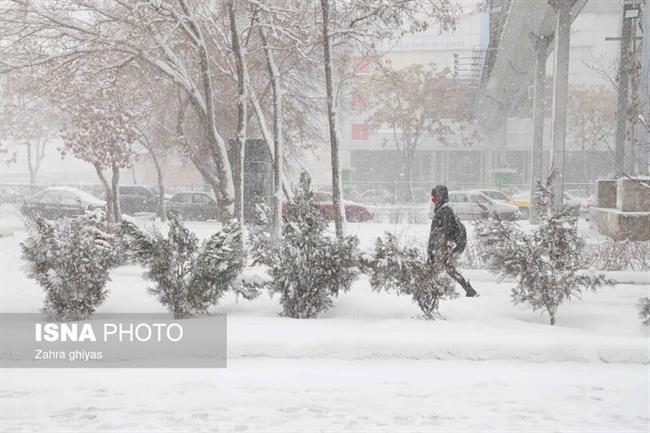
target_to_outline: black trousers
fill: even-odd
[[[458,283],[465,290],[466,294],[473,290],[469,281],[464,278],[456,268],[456,254],[450,254],[444,261],[444,267],[448,275]]]

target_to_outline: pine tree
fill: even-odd
[[[374,290],[379,291],[384,290],[411,295],[413,301],[418,305],[426,319],[434,319],[439,316],[439,303],[441,299],[449,299],[457,296],[453,283],[449,277],[444,274],[443,269],[433,263],[427,261],[424,254],[417,248],[400,246],[397,238],[392,233],[385,233],[385,239],[378,238],[375,245],[375,254],[369,265],[371,272],[370,283]]]
[[[313,198],[308,175],[303,173],[292,204],[288,204],[286,220],[282,228],[282,238],[276,241],[262,231],[252,238],[254,263],[268,266],[270,277],[264,284],[272,294],[279,293],[284,316],[294,318],[313,318],[332,307],[334,298],[341,290],[347,291],[360,272],[361,261],[356,237],[348,236],[340,240],[327,233],[327,221],[321,213]]]
[[[538,182],[537,196],[534,204],[542,218],[540,224],[528,235],[514,222],[501,220],[496,214],[492,220],[478,220],[476,224],[478,240],[482,243],[483,258],[489,269],[505,277],[516,278],[517,284],[512,291],[512,302],[529,304],[533,310],[545,310],[549,315],[551,325],[555,324],[558,307],[566,301],[580,296],[583,290],[589,289],[594,291],[601,286],[609,283],[602,274],[590,275],[587,271],[587,261],[584,253],[585,241],[577,234],[577,218],[569,207],[565,205],[553,209],[553,195],[550,188],[552,175],[544,185]]]
[[[119,264],[119,255],[114,243],[114,236],[105,232],[105,214],[100,210],[73,218],[64,218],[54,221],[48,221],[38,215],[27,220],[28,237],[21,245],[23,257],[30,265],[28,273],[29,278],[35,279],[43,288],[46,294],[43,311],[55,320],[66,321],[83,320],[91,316],[104,301],[107,295],[106,285],[109,280],[109,270]]]
[[[146,268],[145,277],[156,285],[148,290],[177,318],[186,318],[197,313],[205,313],[210,306],[217,304],[225,292],[232,290],[242,293],[251,294],[247,298],[254,296],[255,292],[244,291],[238,278],[245,266],[245,256],[240,247],[242,236],[240,225],[235,219],[224,225],[222,230],[200,244],[195,234],[185,227],[177,215],[170,215],[168,224],[169,228],[166,236],[157,231],[152,234],[146,233],[129,221],[123,221],[121,234],[132,253],[132,258]]]

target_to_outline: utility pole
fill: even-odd
[[[622,29],[619,62],[618,98],[617,107],[617,121],[615,141],[615,178],[622,177],[625,171],[625,153],[626,117],[629,87],[630,44],[632,39],[632,28],[633,20],[638,18],[640,10],[640,0],[624,0]]]
[[[553,91],[551,132],[552,136],[552,145],[550,159],[550,173],[554,173],[554,181],[552,186],[555,206],[561,206],[563,202],[565,161],[567,103],[570,43],[571,11],[573,0],[548,0],[556,13],[556,20],[554,52],[555,56],[554,63]]]
[[[534,207],[536,192],[537,182],[542,180],[544,176],[543,151],[544,129],[545,93],[546,64],[548,49],[552,36],[541,36],[531,33],[530,37],[534,40],[536,56],[535,88],[534,93],[533,116],[534,127],[533,138],[533,143],[531,155],[530,198],[529,216],[531,224],[539,224],[539,218],[535,205]]]

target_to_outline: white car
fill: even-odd
[[[42,215],[45,219],[56,219],[62,217],[71,217],[84,214],[88,210],[93,210],[105,207],[106,202],[101,200],[87,192],[73,187],[60,186],[48,188],[41,192],[35,195],[25,199],[21,208],[21,212],[27,216],[38,214]]]
[[[502,202],[508,202],[510,199],[506,194],[501,191],[497,190],[487,190],[483,189],[485,190],[476,190],[479,192],[494,200]]]
[[[586,198],[578,198],[573,196],[565,191],[563,195],[564,199],[564,203],[571,209],[576,216],[589,216],[589,210],[592,206],[593,199],[592,197]],[[526,207],[530,207],[530,191],[524,191],[513,195],[512,200],[522,201],[527,203]]]
[[[460,219],[465,219],[470,220],[491,215],[495,213],[501,218],[505,220],[517,220],[522,218],[522,214],[516,206],[493,199],[479,191],[449,191],[449,204]]]

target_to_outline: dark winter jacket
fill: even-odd
[[[428,255],[431,260],[437,262],[446,260],[450,253],[456,251],[450,251],[449,243],[455,243],[458,238],[459,227],[453,210],[449,205],[448,190],[446,186],[442,185],[437,185],[433,190],[440,199],[434,209],[434,213],[431,224],[428,245]]]

